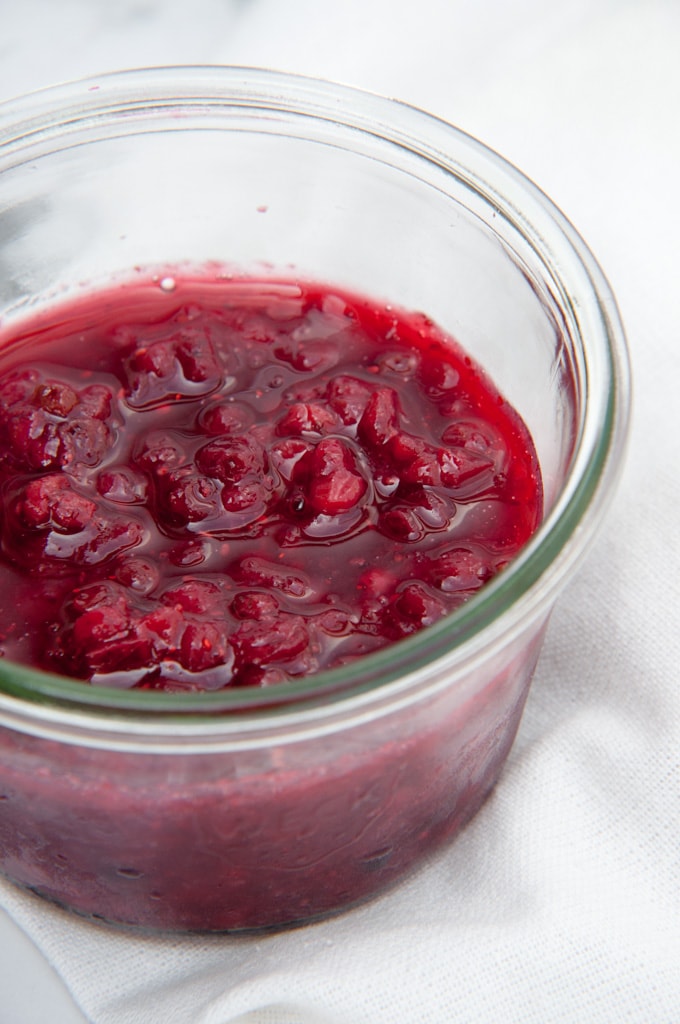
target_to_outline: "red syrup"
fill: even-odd
[[[170,294],[147,283],[99,292],[22,327],[20,335],[1,338],[0,373],[0,651],[10,659],[101,685],[169,690],[214,690],[232,686],[269,685],[343,664],[421,629],[459,606],[507,564],[534,531],[542,515],[541,486],[536,456],[525,426],[478,366],[423,314],[398,312],[357,296],[308,284],[251,280],[216,283],[180,278]]]
[[[467,600],[509,561],[535,529],[542,515],[541,481],[533,444],[523,423],[479,367],[425,315],[400,312],[343,291],[290,281],[186,279],[167,292],[152,282],[110,288],[0,334],[1,623],[5,674],[10,660],[70,675],[89,684],[177,691],[270,685],[352,661],[426,627]],[[248,732],[242,742],[181,744],[171,750],[76,732],[64,741],[0,727],[0,868],[11,880],[84,915],[154,930],[221,931],[268,928],[308,921],[355,904],[387,888],[458,832],[483,802],[499,775],[515,735],[540,644],[540,623],[452,682],[432,677],[409,699],[315,728],[286,728],[286,714],[268,726],[266,742]]]

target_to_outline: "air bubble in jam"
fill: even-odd
[[[277,683],[337,666],[427,627],[468,600],[515,555],[539,524],[542,512],[541,480],[533,443],[521,419],[459,345],[425,317],[339,290],[299,282],[168,274],[79,298],[0,336],[0,649],[2,656],[95,684],[178,691]]]

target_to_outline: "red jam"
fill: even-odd
[[[341,665],[429,625],[459,605],[502,569],[535,530],[542,513],[541,483],[534,447],[520,418],[476,364],[422,313],[406,313],[336,290],[289,281],[184,279],[119,286],[72,303],[0,337],[0,653],[10,659],[101,685],[182,691],[270,684]]]
[[[196,279],[114,287],[0,335],[0,651],[7,659],[67,674],[92,684],[182,691],[272,684],[349,662],[425,627],[465,601],[506,564],[536,528],[542,513],[541,482],[534,449],[524,424],[477,365],[424,315],[402,313],[343,292],[289,281]],[[494,785],[515,735],[539,646],[541,623],[535,623],[451,681],[433,672],[403,695],[357,707],[328,704],[317,718],[270,716],[259,732],[213,742],[210,730],[188,743],[166,731],[161,747],[114,729],[110,740],[106,718],[66,734],[0,727],[0,869],[14,881],[83,914],[152,929],[216,931],[261,928],[301,922],[353,905],[395,882],[466,824]]]

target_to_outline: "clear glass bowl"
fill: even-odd
[[[0,107],[0,318],[7,325],[138,267],[207,266],[259,274],[285,271],[427,312],[481,363],[527,423],[537,446],[544,482],[546,520],[518,558],[461,609],[428,629],[349,666],[279,687],[191,695],[105,690],[0,661],[0,860],[3,873],[17,883],[84,914],[145,928],[216,931],[294,924],[345,908],[391,885],[462,828],[490,793],[514,740],[550,610],[600,523],[620,468],[628,420],[629,386],[624,337],[613,297],[592,256],[568,222],[532,184],[495,154],[458,130],[412,107],[319,81],[252,69],[203,67],[131,71],[40,92]]]

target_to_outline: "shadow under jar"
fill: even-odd
[[[624,340],[613,298],[594,260],[571,226],[537,189],[497,156],[454,128],[407,106],[323,82],[252,69],[182,68],[121,73],[36,94],[0,107],[0,325],[11,328],[69,296],[77,297],[136,268],[201,267],[258,277],[287,273],[425,312],[472,355],[523,419],[535,443],[543,481],[545,519],[513,562],[459,609],[430,627],[341,668],[273,686],[202,693],[161,693],[96,687],[2,660],[0,664],[0,866],[7,878],[82,914],[151,929],[214,931],[266,928],[299,923],[346,908],[388,887],[458,832],[477,810],[497,780],[516,733],[550,610],[601,521],[620,468],[628,415],[628,375]]]

